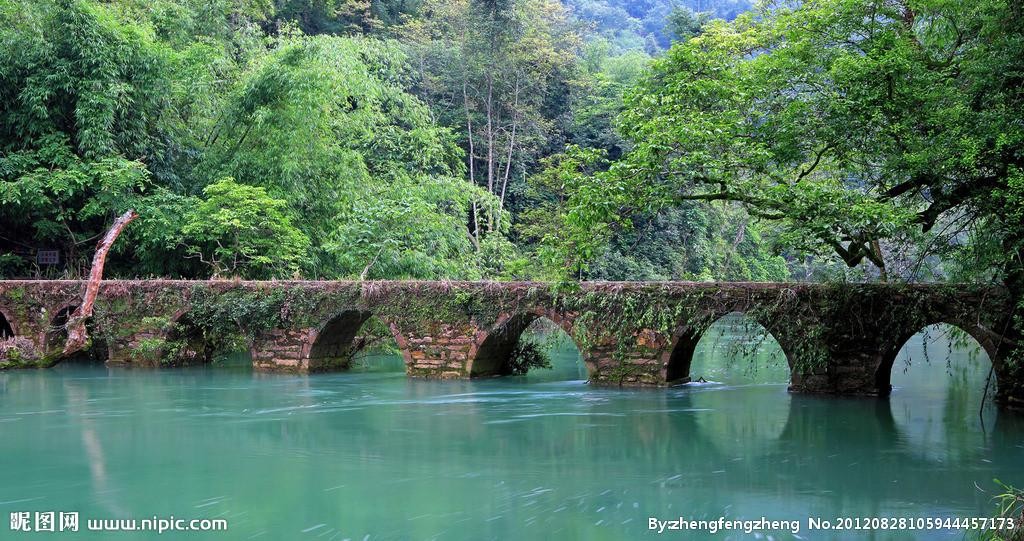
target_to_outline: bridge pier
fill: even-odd
[[[664,352],[670,342],[670,338],[650,329],[638,329],[628,340],[624,347],[605,338],[593,346],[585,353],[581,352],[587,365],[591,383],[605,386],[650,387],[662,386],[678,383],[685,383],[689,379],[672,381],[667,376],[667,358]]]
[[[829,394],[855,396],[887,396],[892,388],[887,383],[883,384],[878,379],[879,367],[891,341],[875,330],[838,336],[832,335],[811,345],[806,344],[796,352],[787,352],[791,358],[791,371],[790,392],[810,394]],[[814,326],[800,325],[795,327],[804,332],[814,333],[819,336],[828,335],[833,322],[820,322]]]
[[[853,396],[887,396],[892,388],[884,389],[877,384],[876,369],[878,363],[870,358],[878,359],[878,355],[852,355],[844,358],[834,356],[828,364],[819,366],[795,367],[791,370],[790,392],[808,394],[829,394]]]
[[[341,313],[319,326],[287,329],[274,329],[259,333],[250,346],[254,369],[267,372],[296,373],[309,373],[347,370],[358,348],[357,343],[363,326],[373,314],[367,310],[350,310]],[[391,332],[405,362],[407,375],[413,377],[446,379],[469,378],[468,360],[474,355],[478,329],[470,322],[455,323],[441,322],[382,322]]]
[[[470,378],[470,361],[476,354],[481,333],[477,326],[468,321],[456,323],[447,323],[415,324],[408,321],[394,324],[392,329],[406,364],[406,373],[411,377],[446,379]]]
[[[293,373],[310,373],[310,365],[309,354],[317,334],[316,328],[303,328],[301,329],[274,329],[260,334],[250,343],[250,350],[254,370],[266,372]]]

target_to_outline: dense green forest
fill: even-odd
[[[134,207],[141,215],[114,249],[109,276],[376,278],[559,278],[566,275],[621,279],[785,279],[790,271],[757,225],[738,204],[686,204],[659,213],[635,215],[583,271],[552,260],[567,193],[557,174],[567,145],[596,149],[614,159],[633,145],[617,128],[627,95],[672,40],[693,37],[714,15],[732,16],[747,5],[707,2],[699,15],[683,4],[610,1],[562,4],[554,0],[457,1],[263,0],[191,1],[3,0],[0,75],[1,276],[75,277],[86,273],[97,238],[119,212]],[[38,250],[59,251],[58,265],[37,265]]]
[[[1022,19],[1020,3],[988,0],[967,6],[941,0],[827,0],[752,4],[741,0],[0,0],[0,277],[78,277],[87,272],[96,241],[117,215],[132,207],[141,215],[117,242],[106,273],[122,277],[716,280],[996,280],[1021,291],[1022,151]],[[40,264],[39,250],[59,252],[58,264]]]

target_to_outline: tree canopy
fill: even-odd
[[[700,36],[672,48],[628,96],[619,129],[634,144],[628,155],[592,175],[581,169],[566,209],[566,223],[582,247],[595,243],[592,232],[625,221],[631,213],[660,213],[687,202],[722,200],[742,203],[751,215],[781,225],[781,241],[802,252],[832,252],[851,267],[867,260],[884,275],[891,263],[908,255],[966,246],[965,235],[1014,243],[1016,225],[1004,219],[1011,211],[1007,195],[1020,171],[1022,133],[1018,114],[1021,104],[1021,17],[1018,9],[1002,1],[964,5],[941,2],[880,2],[819,0],[794,7],[770,4],[731,23],[712,22]],[[994,268],[982,260],[971,265],[978,272]],[[895,247],[916,244],[913,254]],[[580,264],[591,254],[580,251]]]
[[[1024,267],[1020,260],[1022,19],[1019,5],[992,0],[966,5],[939,0],[817,0],[795,4],[781,2],[633,0],[216,0],[0,0],[0,276],[83,276],[96,240],[116,216],[133,207],[141,215],[118,244],[107,269],[114,276],[498,279],[883,280],[999,280],[1020,294]],[[42,249],[62,254],[58,265],[36,263]]]

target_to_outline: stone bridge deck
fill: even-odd
[[[509,356],[521,333],[537,318],[548,318],[572,336],[585,362],[592,383],[631,386],[656,386],[688,381],[690,364],[697,342],[712,323],[728,313],[741,312],[760,324],[778,341],[792,370],[791,391],[861,395],[888,395],[891,366],[904,342],[929,324],[946,323],[959,327],[977,340],[992,361],[997,378],[997,401],[1014,406],[1024,406],[1024,374],[1007,361],[1020,340],[1007,334],[1012,318],[1011,303],[1003,290],[986,286],[960,285],[631,282],[596,282],[565,286],[531,282],[317,281],[109,281],[102,285],[90,326],[96,350],[110,363],[155,366],[205,362],[228,335],[240,335],[248,342],[257,371],[312,372],[345,369],[373,317],[401,348],[409,376],[437,378],[470,378],[508,374]],[[15,337],[35,351],[21,359],[0,359],[0,366],[47,366],[59,361],[65,320],[83,296],[84,281],[0,281],[0,335]]]

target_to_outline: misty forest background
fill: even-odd
[[[967,280],[1003,282],[1019,295],[1022,206],[1022,17],[1019,2],[922,0],[816,0],[800,3],[729,0],[0,0],[0,277],[80,278],[87,273],[98,237],[129,207],[141,213],[115,246],[105,274],[112,277],[384,279],[830,280]],[[59,250],[58,265],[39,264],[38,250]]]

